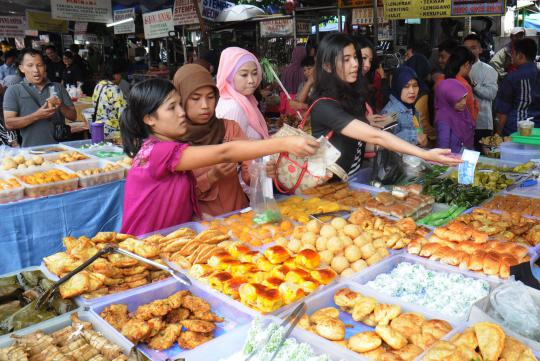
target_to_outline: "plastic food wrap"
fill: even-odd
[[[272,223],[281,221],[282,217],[273,195],[272,180],[266,175],[266,164],[263,162],[255,162],[250,168],[251,177],[250,190],[250,205],[255,213],[253,220],[254,223],[259,225],[267,223]]]
[[[492,307],[488,312],[489,315],[502,322],[505,326],[522,335],[533,340],[540,342],[540,305],[533,298],[523,283],[518,281],[509,281],[508,283],[504,283],[493,291],[490,296],[490,302]]]

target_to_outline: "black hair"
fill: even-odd
[[[124,152],[129,156],[133,158],[139,151],[145,139],[151,134],[151,130],[148,125],[144,122],[144,116],[154,114],[167,98],[171,92],[176,91],[172,83],[166,79],[160,78],[154,78],[145,80],[134,85],[129,94],[127,107],[122,113],[120,119],[120,129]]]
[[[365,76],[369,81],[370,82],[372,82],[374,78],[375,72],[378,66],[377,61],[377,55],[375,47],[373,43],[367,38],[363,36],[356,36],[355,39],[356,40],[358,44],[360,49],[369,48],[370,48],[372,53],[373,59],[371,64],[371,68]],[[360,61],[360,69],[361,69],[363,65],[363,61]],[[363,60],[362,56],[360,56],[359,60]]]
[[[455,78],[460,70],[461,66],[467,63],[474,64],[476,60],[476,58],[472,52],[467,48],[463,46],[457,46],[452,52],[447,64],[445,68],[445,72],[446,78]]]
[[[114,75],[116,74],[120,74],[124,73],[125,69],[125,66],[118,61],[113,61],[113,62],[106,65],[104,71],[104,78],[108,80],[113,80]]]
[[[483,48],[483,43],[481,37],[478,35],[474,33],[470,33],[472,34],[468,34],[464,39],[463,42],[468,41],[477,41]]]
[[[4,53],[4,59],[6,59],[12,57],[17,58],[17,54],[18,54],[17,50],[13,49],[11,49]]]
[[[63,55],[65,57],[69,59],[73,59],[72,60],[74,59],[74,54],[70,51],[65,51]]]
[[[354,38],[349,35],[342,33],[336,33],[325,36],[321,42],[317,54],[315,68],[315,82],[313,92],[312,100],[323,97],[335,98],[347,112],[362,119],[365,112],[365,103],[368,97],[367,91],[364,78],[361,73],[361,48]],[[340,79],[336,71],[336,65],[338,61],[342,61],[343,51],[348,45],[353,45],[358,58],[359,66],[357,82],[349,84]]]
[[[80,49],[79,45],[75,44],[71,44],[69,48],[73,53],[78,54],[78,53]]]
[[[307,56],[302,60],[301,65],[303,67],[313,67],[315,64],[315,58],[313,57]]]
[[[22,64],[24,59],[25,55],[29,55],[33,57],[36,56],[40,56],[43,61],[43,56],[41,52],[32,48],[26,48],[20,51],[17,61],[18,64]]]
[[[52,49],[55,52],[57,52],[57,50],[55,46],[51,44],[50,44],[46,46],[45,45],[44,50]]]
[[[531,38],[524,38],[517,40],[514,44],[514,49],[515,53],[520,53],[524,55],[529,62],[535,60],[537,54],[538,48],[536,41]]]
[[[445,51],[448,53],[452,53],[453,50],[458,47],[458,43],[455,40],[449,39],[445,41],[444,41],[438,45],[438,51],[440,52]]]

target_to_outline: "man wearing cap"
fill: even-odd
[[[511,41],[498,51],[493,57],[489,63],[497,72],[499,75],[499,80],[501,80],[510,72],[516,70],[515,66],[512,63],[512,56],[511,56],[514,44],[517,40],[522,39],[525,35],[525,29],[522,27],[514,27],[511,31],[510,37]]]

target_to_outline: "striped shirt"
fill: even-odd
[[[517,122],[531,117],[535,123],[535,127],[540,127],[540,72],[534,62],[521,65],[516,71],[509,73],[500,86],[496,101],[496,109],[498,113],[506,114],[508,118],[504,128],[504,135],[509,135],[517,130]]]

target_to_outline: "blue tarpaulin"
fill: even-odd
[[[69,234],[75,237],[84,235],[92,236],[99,231],[119,231],[121,227],[122,209],[124,193],[124,180],[53,196],[36,199],[30,199],[14,203],[0,205],[0,274],[6,273],[30,266],[39,265],[44,257],[63,250],[62,238]]]
[[[533,14],[528,14],[525,18],[524,22],[524,26],[525,28],[529,28],[536,29],[536,31],[540,32],[540,13],[531,13]]]

